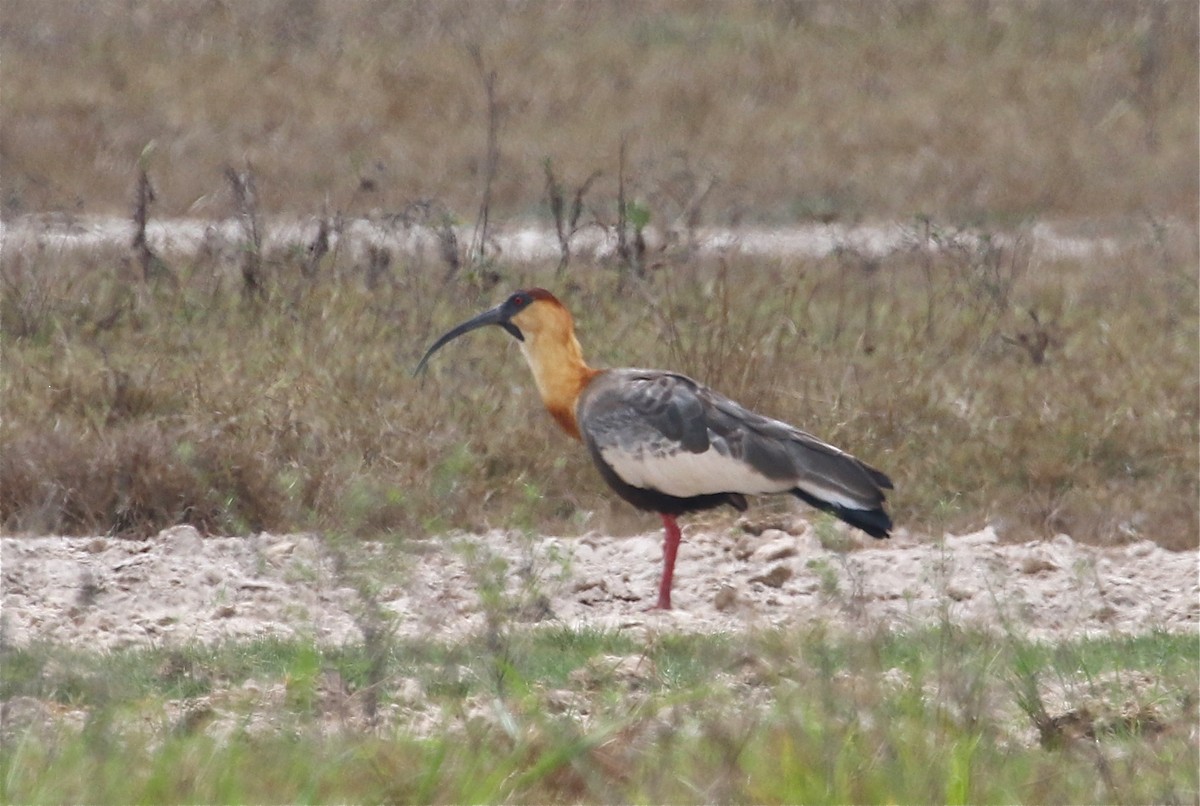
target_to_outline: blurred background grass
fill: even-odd
[[[144,145],[155,140],[160,152],[158,187],[161,215],[226,215],[222,172],[227,164],[255,166],[264,209],[312,214],[325,205],[399,210],[416,198],[434,198],[459,214],[473,215],[485,166],[484,77],[494,72],[501,139],[491,204],[503,218],[540,214],[543,158],[577,183],[599,168],[596,196],[613,197],[619,141],[630,139],[629,183],[660,216],[679,215],[711,183],[703,214],[708,222],[929,215],[954,221],[1146,214],[1195,219],[1197,206],[1197,8],[1186,2],[1064,3],[1038,0],[938,2],[923,0],[599,3],[413,3],[273,0],[251,3],[6,2],[0,28],[5,216],[40,211],[125,212],[133,170]]]

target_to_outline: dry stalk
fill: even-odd
[[[318,221],[318,230],[312,242],[308,245],[306,258],[301,265],[301,272],[305,278],[311,280],[316,278],[320,263],[326,254],[330,252],[329,238],[331,229],[328,216],[323,215]]]
[[[696,233],[701,223],[703,207],[712,192],[719,183],[718,177],[709,170],[703,173],[692,167],[690,158],[686,152],[681,152],[678,156],[681,166],[663,183],[662,191],[675,206],[678,212],[675,218],[675,225],[686,237],[688,249],[694,252],[697,242]]]
[[[641,228],[635,228],[634,243],[630,244],[627,235],[627,229],[629,225],[629,205],[626,197],[625,184],[625,172],[627,141],[627,136],[623,135],[620,143],[618,159],[618,194],[617,251],[622,263],[621,282],[623,286],[627,276],[631,273],[639,277],[644,277],[642,258],[645,252],[645,244]]]
[[[1145,124],[1144,137],[1147,149],[1152,153],[1157,152],[1160,142],[1158,121],[1160,104],[1156,90],[1163,71],[1163,43],[1166,36],[1166,3],[1156,3],[1149,6],[1149,20],[1145,23],[1146,29],[1139,44],[1139,61],[1136,71],[1136,87],[1131,101],[1141,111]]]
[[[556,234],[560,248],[560,260],[556,270],[556,276],[561,276],[568,265],[571,257],[571,239],[581,228],[579,224],[583,209],[583,200],[592,183],[603,173],[595,170],[575,191],[569,214],[566,212],[564,188],[555,175],[551,161],[548,157],[544,162],[547,198],[554,221]]]
[[[132,246],[141,268],[144,282],[150,280],[155,268],[160,262],[148,243],[146,232],[150,206],[157,198],[145,166],[140,164],[137,179],[133,220],[135,229]]]
[[[1039,366],[1045,364],[1047,351],[1057,345],[1057,339],[1054,334],[1054,323],[1043,323],[1036,310],[1030,308],[1027,313],[1033,325],[1028,331],[1018,331],[1015,337],[1002,333],[1002,339],[1008,344],[1022,348],[1033,364]]]
[[[231,167],[226,167],[226,176],[231,185],[238,217],[245,239],[242,264],[243,293],[246,298],[266,300],[267,292],[261,258],[262,244],[257,205],[257,195],[253,172],[249,167],[244,171],[239,173]]]
[[[709,175],[706,179],[698,183],[690,197],[684,205],[682,218],[687,234],[689,250],[695,251],[696,246],[696,232],[700,225],[702,208],[714,188],[719,184],[717,176]]]
[[[470,254],[476,262],[483,262],[485,255],[485,247],[488,241],[488,233],[492,187],[499,159],[498,142],[499,118],[499,108],[496,96],[496,71],[486,69],[480,49],[476,44],[468,49],[482,80],[486,98],[487,132],[486,148],[484,156],[482,196],[471,243]]]
[[[448,268],[442,282],[447,283],[458,274],[462,266],[462,257],[458,236],[454,227],[454,217],[446,207],[436,200],[426,199],[419,199],[409,203],[397,217],[404,227],[424,227],[430,229],[437,239],[439,256]]]
[[[448,283],[461,270],[461,259],[458,238],[449,214],[443,214],[438,221],[435,231],[438,241],[440,255],[447,268],[445,279]]]
[[[936,236],[933,230],[931,219],[923,215],[920,219],[923,230],[919,247],[920,265],[925,281],[927,295],[926,300],[925,331],[926,339],[933,339],[936,307],[936,298],[934,278],[934,262],[933,251],[936,247]]]
[[[391,276],[392,253],[386,246],[372,244],[368,246],[368,261],[366,277],[366,287],[373,291],[377,289],[384,278]]]

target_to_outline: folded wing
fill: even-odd
[[[677,499],[711,499],[715,496],[732,496],[734,505],[744,495],[788,492],[879,538],[887,535],[892,524],[883,508],[886,490],[893,486],[886,475],[837,448],[786,423],[759,415],[685,376],[666,372],[639,370],[611,370],[598,375],[580,397],[577,413],[582,435],[602,473],[612,481],[613,476],[634,489],[652,491]]]

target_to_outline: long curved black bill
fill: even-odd
[[[499,325],[520,341],[524,340],[521,331],[509,321],[510,314],[504,304],[488,310],[457,326],[440,337],[427,351],[418,364],[413,374],[418,375],[423,371],[429,358],[438,350],[446,344],[460,336],[473,330],[489,325]]]

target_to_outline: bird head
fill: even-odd
[[[446,344],[464,334],[488,325],[500,326],[519,341],[525,342],[527,335],[536,338],[548,330],[560,330],[564,325],[569,333],[571,326],[570,315],[558,300],[549,292],[540,288],[516,291],[502,303],[460,324],[444,334],[429,348],[418,364],[414,374],[420,374],[433,354]]]

